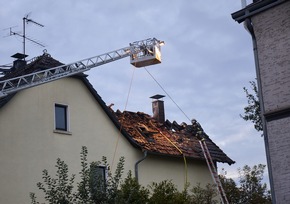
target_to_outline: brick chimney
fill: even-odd
[[[152,104],[153,118],[157,120],[158,122],[163,123],[165,122],[165,115],[164,106],[164,102],[163,100],[159,100],[166,96],[162,95],[156,94],[158,95],[155,95],[151,97],[149,97],[153,99]]]

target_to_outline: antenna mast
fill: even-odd
[[[28,24],[30,22],[35,24],[36,25],[41,26],[39,27],[43,27],[45,26],[41,24],[36,22],[31,19],[28,18],[29,14],[28,14],[24,17],[23,18],[23,37],[22,35],[23,39],[23,53],[25,57],[25,41],[26,39],[30,40],[30,41],[35,43],[43,47],[45,46],[27,37],[26,36],[26,30],[25,32],[26,24]],[[24,59],[25,61],[25,58]]]
[[[38,26],[43,27],[45,26],[27,17],[29,16],[27,14],[24,18],[23,16],[23,31],[22,35],[18,32],[14,32],[12,31],[12,27],[8,28],[10,29],[10,34],[9,32],[10,37],[12,35],[17,35],[23,38],[23,53],[24,59],[23,57],[24,61],[26,56],[26,39],[42,47],[46,47],[44,45],[26,36],[26,24],[31,23],[32,23]]]

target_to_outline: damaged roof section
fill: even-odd
[[[14,65],[11,69],[11,70],[6,72],[5,76],[1,77],[0,76],[0,80],[3,80],[12,78],[16,77],[21,76],[35,72],[59,66],[64,64],[52,58],[49,54],[45,53],[43,55],[36,57],[31,60],[29,60],[27,65],[24,65],[24,67],[19,67]]]
[[[195,121],[192,125],[188,125],[185,123],[178,124],[176,121],[171,122],[167,120],[163,123],[158,122],[153,118],[149,115],[141,112],[132,112],[126,111],[122,112],[118,110],[115,113],[115,114],[121,126],[141,149],[149,152],[155,154],[159,154],[171,156],[184,156],[195,159],[204,160],[203,153],[199,143],[198,131],[202,131],[204,137],[212,158],[214,161],[223,163],[234,164],[235,162],[228,157],[204,132],[199,124]]]

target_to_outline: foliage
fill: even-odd
[[[124,181],[121,179],[124,172],[124,158],[120,157],[114,175],[110,170],[106,157],[102,157],[102,161],[88,163],[87,158],[88,152],[86,147],[82,147],[81,154],[81,171],[79,172],[80,180],[76,186],[76,191],[74,192],[74,185],[75,175],[69,176],[68,166],[61,159],[57,159],[56,166],[56,174],[53,178],[47,170],[43,170],[42,175],[43,181],[37,183],[37,187],[44,193],[45,202],[53,204],[70,204],[74,203],[83,204],[136,204],[140,203],[155,204],[161,204],[166,203],[171,204],[211,204],[218,203],[218,196],[215,185],[209,184],[202,188],[200,183],[190,189],[188,183],[182,192],[178,191],[177,187],[170,181],[166,180],[158,183],[154,182],[146,188],[139,184],[130,171]],[[240,184],[239,188],[233,180],[220,175],[220,179],[228,199],[229,203],[245,204],[255,204],[253,203],[266,204],[271,203],[270,193],[267,190],[267,185],[262,183],[265,165],[260,164],[252,167],[245,165],[242,169],[238,169],[240,177]],[[30,193],[31,204],[39,204],[35,193]],[[100,174],[100,166],[109,171],[104,179],[104,174]]]
[[[57,163],[55,167],[57,168],[56,174],[56,178],[53,178],[49,175],[47,170],[43,170],[43,174],[42,172],[43,178],[43,183],[39,182],[37,183],[37,187],[44,192],[45,196],[45,199],[50,203],[59,203],[66,204],[73,203],[74,199],[73,193],[72,192],[75,175],[72,175],[69,180],[68,171],[68,166],[64,162],[59,159],[57,159]],[[30,193],[30,195],[33,204],[37,204],[36,197],[34,193]]]
[[[89,164],[87,160],[88,151],[86,147],[82,147],[81,154],[81,162],[80,181],[77,185],[77,192],[73,192],[75,175],[72,175],[69,179],[68,170],[68,166],[64,162],[59,159],[57,159],[56,169],[57,168],[55,179],[49,175],[48,170],[43,170],[43,183],[38,181],[37,187],[44,192],[45,196],[45,200],[49,203],[69,204],[76,203],[82,204],[105,203],[116,203],[117,198],[118,194],[118,187],[121,182],[121,179],[124,167],[124,157],[120,157],[114,176],[109,170],[106,184],[103,179],[96,177],[96,166],[103,166],[110,170],[110,168],[105,157],[103,157],[102,162],[93,162]],[[36,197],[35,193],[30,193],[31,203],[34,204],[39,204]]]
[[[267,185],[264,183],[262,183],[264,171],[266,166],[261,164],[257,165],[254,165],[252,168],[246,165],[241,169],[241,168],[238,169],[239,177],[239,185],[238,187],[233,179],[228,179],[224,176],[220,176],[220,179],[227,197],[229,203],[244,204],[257,204],[255,203],[264,204],[271,204],[271,198],[270,193],[267,189]]]
[[[140,185],[135,178],[132,177],[132,174],[130,170],[127,177],[128,178],[126,178],[122,184],[121,183],[120,190],[118,196],[119,203],[128,203],[133,204],[148,203],[149,199],[149,190],[146,188]]]
[[[192,203],[197,204],[213,204],[218,203],[215,197],[218,196],[216,189],[216,186],[211,184],[207,184],[205,188],[203,188],[199,185],[201,184],[199,183],[191,189],[192,193],[191,199]]]
[[[254,165],[252,168],[247,165],[246,165],[241,169],[238,170],[240,176],[241,194],[241,203],[246,203],[253,204],[257,203],[264,204],[271,203],[270,194],[265,183],[263,184],[262,185],[263,175],[266,166],[261,164],[258,165]]]
[[[204,187],[206,188],[201,187],[200,183],[188,190],[189,186],[189,183],[182,192],[179,192],[175,185],[171,181],[165,180],[166,181],[162,181],[159,183],[154,182],[148,187],[151,191],[151,196],[148,203],[151,204],[161,204],[166,203],[171,204],[187,204],[191,203],[196,204],[213,204],[218,203],[217,198],[216,186],[212,184],[208,184]]]
[[[254,124],[254,128],[258,131],[262,131],[263,129],[261,114],[260,104],[258,96],[258,90],[255,81],[250,81],[251,89],[252,89],[254,93],[250,93],[247,88],[244,87],[243,89],[246,94],[246,95],[248,102],[248,106],[245,107],[244,110],[245,115],[239,115],[246,121],[250,121]]]
[[[172,182],[173,181],[164,180],[159,183],[153,182],[150,186],[149,184],[149,188],[151,191],[151,196],[148,203],[151,204],[160,204],[164,203],[171,204],[179,204],[188,203],[188,197],[186,192],[184,192],[180,193],[177,188]]]
[[[81,180],[78,184],[77,187],[78,187],[78,191],[76,194],[76,199],[81,203],[88,203],[90,196],[89,191],[90,193],[89,182],[90,179],[89,176],[90,171],[88,162],[87,161],[87,157],[88,151],[86,147],[82,147],[81,153],[80,158],[81,156],[81,172],[79,172]]]
[[[239,203],[241,195],[240,189],[237,186],[235,182],[232,178],[226,178],[225,176],[219,175],[220,180],[225,192],[227,199],[229,203]]]

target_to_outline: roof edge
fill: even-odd
[[[101,97],[93,87],[92,85],[86,77],[87,76],[79,76],[75,75],[73,76],[82,80],[82,81],[86,86],[97,101],[107,115],[114,124],[115,126],[120,132],[133,146],[134,147],[139,149],[142,150],[142,147],[133,140],[129,135],[121,126],[116,117],[112,114],[111,110],[105,103],[102,99]]]
[[[1,108],[11,100],[17,93],[17,92],[9,94],[8,95],[1,98],[0,99],[0,108]]]
[[[88,89],[93,96],[108,116],[112,122],[113,122],[117,129],[119,129],[121,134],[124,135],[124,136],[134,147],[142,150],[141,146],[137,144],[121,126],[116,117],[112,114],[111,110],[107,106],[95,89],[94,89],[92,85],[87,78],[88,75],[87,75],[83,73],[78,73],[78,74],[70,76],[69,77],[75,78],[81,80]],[[1,108],[9,102],[18,92],[17,90],[17,92],[9,94],[6,96],[0,99],[0,108]]]
[[[232,18],[239,23],[243,22],[246,19],[251,17],[257,14],[267,10],[273,7],[283,3],[287,1],[288,0],[263,0],[250,4],[244,8],[238,11],[231,14]]]
[[[173,158],[182,158],[184,157],[183,154],[178,155],[168,154],[155,152],[144,149],[144,151],[147,151],[147,153],[152,155],[161,156]],[[229,159],[229,161],[222,161],[214,160],[213,158],[213,162],[220,163],[226,163],[230,165],[237,163],[228,157]],[[185,156],[186,159],[189,159],[197,161],[205,162],[207,161],[203,158],[200,158],[188,156]]]

